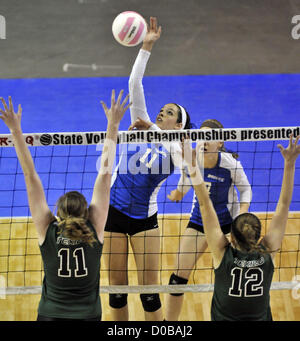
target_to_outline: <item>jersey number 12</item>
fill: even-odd
[[[236,267],[231,270],[232,282],[231,286],[228,293],[230,296],[241,297],[254,297],[263,295],[263,286],[261,285],[263,281],[263,271],[259,268],[249,268],[245,272],[243,268]],[[244,276],[245,280],[243,282],[241,277]],[[242,283],[245,283],[243,289],[242,287]]]

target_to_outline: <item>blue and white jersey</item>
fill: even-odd
[[[157,212],[157,195],[161,186],[168,176],[174,172],[174,165],[171,156],[171,149],[161,144],[141,144],[137,145],[131,144],[123,145],[120,154],[119,162],[112,177],[110,200],[110,204],[115,208],[128,216],[138,219],[144,219],[149,217]],[[129,79],[129,90],[131,106],[130,105],[131,124],[139,118],[149,122],[150,120],[147,110],[142,81],[148,60],[150,56],[150,52],[141,49],[139,52],[134,64]],[[157,130],[161,130],[154,124],[150,129]]]
[[[240,206],[239,202],[250,203],[252,198],[252,191],[247,177],[240,162],[233,158],[230,153],[223,152],[219,152],[217,165],[213,168],[204,168],[204,179],[212,202],[218,217],[221,226],[230,224],[239,213]],[[190,221],[199,225],[203,226],[203,224],[198,200],[194,192],[193,204],[191,214]],[[238,189],[240,195],[239,199],[236,188]],[[179,187],[178,189],[182,191]]]
[[[174,172],[174,166],[169,152],[160,144],[143,144],[135,145],[122,145],[122,149],[118,165],[115,169],[112,178],[110,200],[111,205],[123,213],[133,218],[140,219],[148,218],[157,212],[157,195],[161,186],[168,176]]]

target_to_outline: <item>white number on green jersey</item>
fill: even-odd
[[[61,248],[58,253],[58,255],[60,259],[60,266],[58,270],[58,276],[61,277],[70,277],[72,276],[72,272],[70,268],[70,249],[68,248]],[[74,258],[76,263],[76,267],[74,271],[74,277],[83,277],[88,275],[88,270],[85,263],[85,258],[84,251],[82,247],[78,248],[76,248],[73,252],[72,257]]]
[[[263,281],[263,271],[259,268],[251,268],[245,269],[236,267],[231,270],[232,282],[231,286],[228,293],[230,296],[241,297],[254,297],[263,295],[263,286],[261,285]],[[246,281],[242,281],[242,276],[243,276]],[[245,283],[243,288],[242,283]]]

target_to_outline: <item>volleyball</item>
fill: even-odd
[[[147,29],[147,24],[145,20],[141,15],[136,12],[132,11],[126,11],[119,14],[114,20],[112,26],[112,31],[113,35],[117,42],[125,46],[130,47],[135,46],[141,43],[146,35]]]

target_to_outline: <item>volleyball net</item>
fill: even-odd
[[[279,197],[283,172],[283,159],[277,147],[278,142],[287,147],[290,134],[300,135],[300,127],[269,127],[265,128],[213,129],[208,131],[198,130],[191,130],[187,132],[171,131],[141,131],[119,132],[115,165],[118,164],[121,154],[127,150],[141,152],[141,145],[148,145],[150,152],[145,156],[150,163],[153,156],[151,150],[160,143],[181,141],[182,137],[188,135],[192,142],[203,141],[224,141],[226,148],[237,153],[252,188],[253,196],[249,211],[258,215],[262,223],[262,234],[265,233],[274,211]],[[38,244],[36,231],[32,221],[28,205],[25,183],[21,168],[18,162],[10,135],[0,135],[0,286],[6,294],[25,294],[40,293],[43,276],[43,267]],[[159,284],[151,286],[138,286],[137,273],[133,252],[129,245],[128,254],[128,286],[110,286],[108,282],[108,269],[102,258],[101,271],[101,293],[184,292],[192,291],[200,292],[213,290],[214,275],[210,250],[206,249],[196,264],[186,286],[168,285],[170,275],[176,271],[176,260],[182,236],[189,220],[193,199],[193,190],[189,191],[180,203],[170,201],[167,196],[172,190],[176,189],[180,174],[179,168],[169,175],[157,194],[159,230],[160,228]],[[54,210],[57,199],[67,191],[80,191],[90,202],[106,132],[88,132],[72,133],[57,133],[23,134],[34,160],[35,166],[43,184],[50,209]],[[275,271],[272,289],[285,289],[292,288],[297,277],[300,273],[300,168],[298,159],[296,166],[294,191],[285,236],[280,250],[275,259]]]

